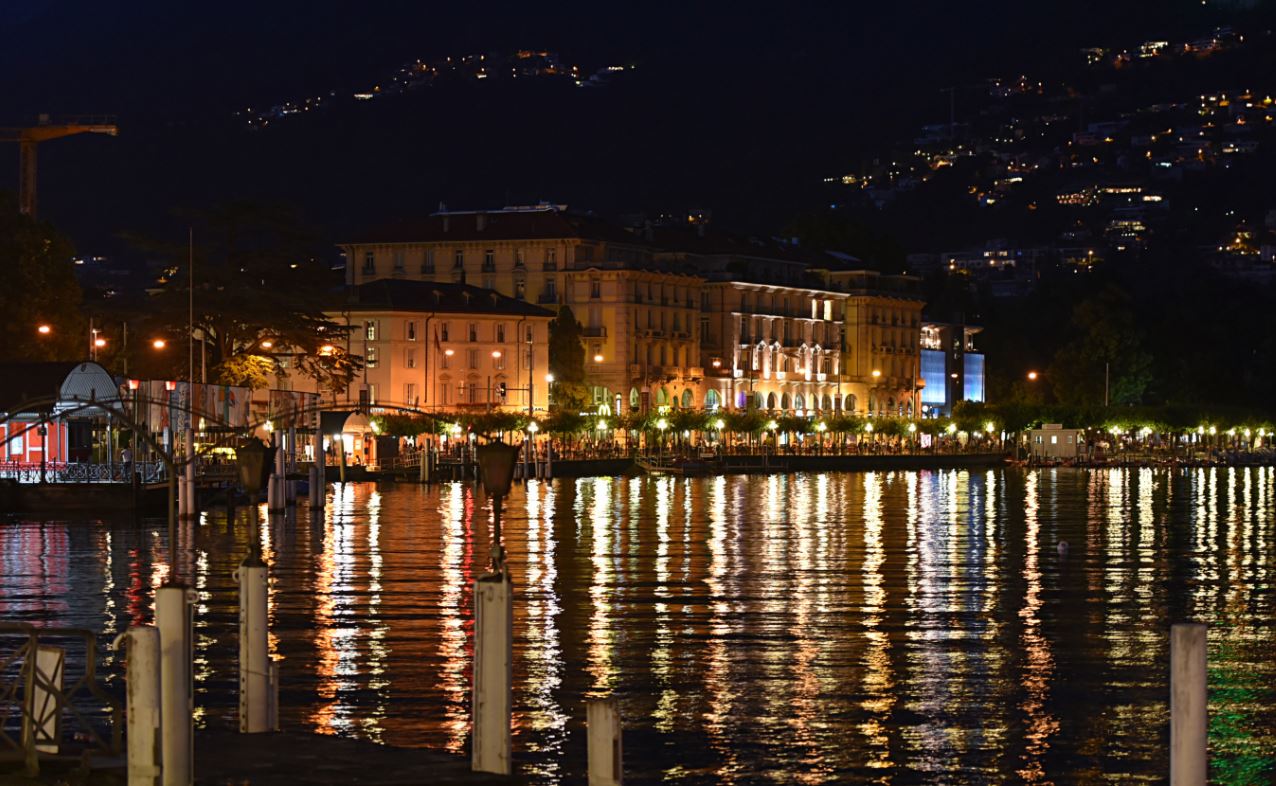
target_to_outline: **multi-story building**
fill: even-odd
[[[318,393],[324,397],[376,406],[403,406],[426,410],[475,408],[519,411],[544,410],[548,402],[548,385],[543,381],[548,368],[548,324],[554,315],[549,310],[466,284],[385,279],[353,286],[348,302],[328,310],[328,316],[351,327],[345,349],[364,358],[365,367],[357,381],[341,395],[318,388],[314,380],[293,372],[280,387]]]
[[[845,293],[844,312],[845,317],[841,388],[843,392],[843,407],[846,411],[876,415],[910,416],[917,411],[920,366],[919,343],[923,299],[920,293],[921,280],[912,276],[883,274],[875,271],[836,269],[830,267],[812,271],[824,281],[824,289],[832,293]]]
[[[964,400],[980,402],[985,401],[985,382],[984,355],[975,348],[974,337],[982,328],[968,325],[933,322],[923,322],[921,330],[921,350],[920,354],[922,389],[921,393],[922,415],[931,417],[951,414],[953,404]]]
[[[706,282],[703,295],[706,325],[702,335],[702,350],[707,366],[705,407],[752,407],[802,414],[831,413],[843,409],[841,362],[846,295],[815,289],[727,280]]]
[[[643,238],[594,217],[567,212],[562,206],[541,205],[533,207],[471,212],[438,212],[419,221],[391,226],[369,235],[367,240],[345,244],[348,285],[388,279],[465,283],[493,290],[509,298],[555,309],[567,305],[585,328],[586,378],[596,407],[639,409],[651,405],[701,406],[698,309],[700,277],[655,259],[651,245]]]

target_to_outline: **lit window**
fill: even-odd
[[[375,368],[378,364],[378,355],[376,347],[368,347],[366,358],[366,366],[369,368]]]
[[[416,354],[415,349],[407,349],[405,353],[405,368],[412,369],[416,368]]]

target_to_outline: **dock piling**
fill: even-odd
[[[587,700],[588,786],[621,786],[623,782],[622,758],[621,718],[616,698],[601,698]]]
[[[1170,786],[1206,786],[1208,770],[1207,731],[1207,629],[1203,623],[1181,623],[1172,625],[1170,652],[1171,689],[1170,704],[1171,710]]]

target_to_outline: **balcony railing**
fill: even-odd
[[[543,293],[537,297],[537,304],[556,304],[560,302],[559,296],[555,293]]]
[[[582,329],[582,336],[590,338],[605,338],[607,334],[605,326],[587,326]]]

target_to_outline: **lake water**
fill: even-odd
[[[1168,769],[1168,629],[1173,621],[1209,622],[1212,779],[1223,784],[1276,782],[1276,615],[1274,611],[1276,470],[1246,469],[878,472],[779,476],[560,480],[517,487],[505,507],[506,542],[515,583],[515,749],[518,766],[536,784],[584,783],[584,698],[613,693],[622,702],[626,777],[630,783],[1038,783],[1165,782]],[[231,723],[236,713],[237,602],[232,570],[245,553],[252,524],[260,520],[272,569],[272,646],[283,661],[282,721],[287,727],[466,752],[472,617],[471,584],[488,558],[490,509],[482,492],[460,483],[437,486],[333,485],[325,515],[264,524],[264,512],[243,510],[232,525],[217,511],[181,531],[178,565],[197,587],[197,682],[200,723]],[[152,618],[154,588],[170,571],[166,533],[151,525],[48,521],[0,525],[0,619],[93,628],[108,636]]]

